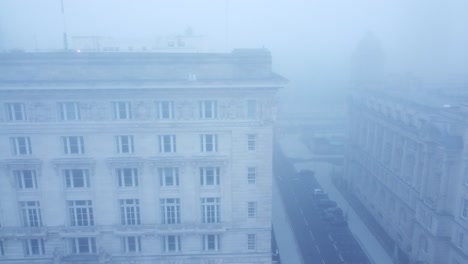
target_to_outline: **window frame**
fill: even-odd
[[[29,136],[19,136],[15,137],[10,137],[10,139],[11,149],[14,156],[27,156],[32,155],[32,153],[31,140]]]
[[[63,169],[63,175],[65,179],[65,185],[66,189],[84,189],[91,188],[90,170],[88,169],[75,168],[71,169]],[[77,181],[82,181],[83,185],[84,186],[75,186]],[[76,175],[75,173],[79,172],[77,171],[81,171],[81,175]],[[82,179],[74,179],[78,177],[82,177]]]
[[[80,155],[85,154],[84,140],[84,136],[62,136],[63,152],[66,155]],[[75,142],[72,141],[77,141]]]
[[[95,226],[94,219],[94,213],[92,200],[67,200],[67,205],[69,221],[70,226],[78,227]]]
[[[256,234],[247,234],[247,250],[256,250],[257,248],[257,239]]]
[[[181,224],[181,212],[180,199],[178,198],[161,198],[160,200],[161,214],[161,223],[165,225],[174,225]]]
[[[119,199],[120,216],[121,220],[121,224],[127,226],[131,226],[140,225],[141,223],[141,213],[139,199]]]
[[[250,152],[255,152],[257,149],[257,135],[255,134],[247,134],[247,150]]]
[[[10,103],[6,103],[7,113],[8,117],[8,121],[13,122],[27,121],[26,108],[24,103],[16,102],[12,102]],[[19,107],[19,109],[16,109],[16,107]]]
[[[163,238],[164,253],[173,253],[180,252],[182,251],[181,244],[181,239],[180,235],[164,235]],[[172,250],[172,246],[173,244],[173,248]]]
[[[220,235],[218,234],[204,234],[202,237],[202,239],[203,251],[210,252],[215,252],[220,251]]]
[[[134,152],[134,139],[133,135],[118,135],[116,136],[115,137],[116,141],[117,153],[120,154],[133,154]]]
[[[75,238],[70,238],[70,253],[74,255],[87,255],[96,254],[97,252],[96,238],[94,237],[73,237]],[[82,251],[84,246],[86,246],[86,252]],[[85,245],[80,243],[85,242]]]
[[[132,118],[132,106],[130,101],[114,101],[113,103],[112,101],[113,115],[113,119],[116,120],[131,120]]]
[[[16,183],[16,185],[18,189],[23,191],[32,190],[37,190],[38,188],[38,183],[36,170],[32,169],[14,169],[12,172],[14,176]],[[30,175],[31,179],[26,179],[27,175],[25,175],[25,172],[30,172]],[[27,187],[26,185],[31,185],[31,187]],[[26,183],[30,181],[30,184],[26,184]]]
[[[201,152],[206,153],[214,153],[218,152],[218,135],[216,134],[201,134],[200,137],[200,148]]]
[[[21,220],[22,218],[23,227],[29,228],[33,228],[42,227],[43,223],[42,222],[42,218],[40,202],[38,201],[21,201],[19,202],[19,206],[21,213]]]
[[[257,217],[257,202],[253,201],[249,201],[248,203],[247,201],[247,216],[248,218],[253,219]]]
[[[253,99],[249,99],[248,101],[247,99],[247,114],[246,112],[247,119],[249,119],[253,120],[257,118],[257,113],[258,105],[257,100]]]
[[[142,252],[141,241],[141,237],[139,236],[126,236],[122,237],[122,242],[123,252],[127,254],[138,254]],[[133,240],[135,241],[130,241]]]
[[[247,183],[250,185],[255,185],[257,182],[257,168],[253,166],[249,167],[247,167]]]
[[[176,153],[177,149],[176,142],[176,135],[159,135],[159,152],[162,153]]]
[[[78,102],[60,102],[58,103],[59,113],[59,120],[62,121],[80,121],[81,119],[81,114],[80,107]]]
[[[23,244],[25,256],[28,257],[40,256],[45,255],[45,246],[44,239],[40,238],[29,238],[31,239],[27,239],[23,240]],[[33,242],[37,243],[37,245],[33,245]],[[37,251],[34,249],[37,248]],[[36,251],[37,253],[34,252]]]
[[[220,184],[220,168],[218,167],[209,166],[207,167],[200,167],[199,170],[200,182],[200,186],[219,186]]]
[[[174,106],[174,102],[172,101],[167,100],[163,100],[161,101],[157,101],[156,104],[156,115],[158,120],[173,120],[175,117]]]
[[[215,100],[201,100],[203,101],[199,101],[199,118],[202,119],[217,119],[218,117],[218,102]]]
[[[124,168],[117,168],[115,169],[117,177],[118,187],[121,188],[137,188],[139,185],[139,172],[138,168],[130,167],[126,167]]]
[[[179,186],[179,169],[176,167],[160,167],[162,168],[158,168],[158,172],[159,178],[160,187],[175,187]],[[168,184],[168,179],[172,179],[169,181],[173,183],[172,184]]]
[[[202,219],[201,219],[203,224],[213,224],[220,223],[221,221],[221,205],[220,198],[218,197],[205,197],[201,198],[201,209]]]

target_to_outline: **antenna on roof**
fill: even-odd
[[[66,30],[66,22],[65,11],[64,4],[63,0],[61,0],[61,8],[63,23],[63,40],[64,50],[68,50],[68,42]]]

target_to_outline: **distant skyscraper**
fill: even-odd
[[[286,82],[271,70],[271,55],[265,50],[236,50],[229,54],[107,53],[13,53],[0,55],[0,212],[0,263],[230,263],[271,263],[272,128],[275,117],[275,93]]]

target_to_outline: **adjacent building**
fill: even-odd
[[[272,72],[270,52],[264,50],[235,50],[229,54],[112,53],[61,52],[55,53],[0,53],[0,263],[182,263],[193,264],[216,263],[271,263],[272,143],[276,104],[275,94],[285,83],[285,79]]]
[[[348,186],[357,196],[395,243],[394,255],[397,263],[456,264],[468,263],[468,101],[468,97],[464,96],[460,92],[451,94],[445,91],[428,91],[417,93],[409,91],[367,90],[354,90],[349,99],[349,142],[347,150],[347,163],[344,179],[348,182]]]

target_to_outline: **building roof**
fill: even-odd
[[[133,52],[129,53],[123,52],[64,52],[30,53],[0,53],[0,86],[6,86],[11,87],[29,85],[38,86],[47,85],[80,84],[103,85],[110,85],[130,83],[134,85],[170,84],[221,84],[263,83],[284,84],[286,79],[274,73],[271,66],[271,56],[269,51],[264,49],[239,49],[228,53],[161,53]]]

